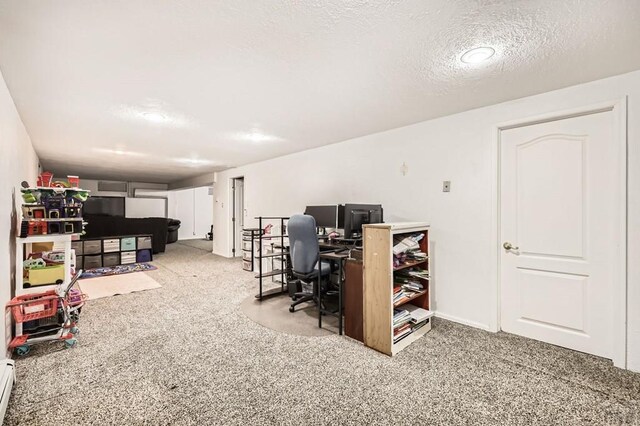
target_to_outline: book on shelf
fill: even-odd
[[[401,321],[395,322],[393,323],[394,330],[405,325],[405,324],[409,324],[411,323],[411,319],[409,316],[408,318],[400,320]]]
[[[393,344],[394,342],[394,344],[398,342],[408,335],[412,333],[413,331],[412,327],[408,326],[407,328],[396,334],[394,332]]]
[[[402,309],[394,309],[393,323],[393,327],[394,329],[399,327],[410,322],[411,322],[411,316],[409,312],[409,311]]]
[[[396,286],[394,286],[393,305],[397,306],[409,300],[416,295],[423,292],[424,288],[421,283],[415,283],[412,282],[408,283],[396,283]]]
[[[410,323],[406,323],[394,329],[394,336],[396,336],[403,333],[408,329],[412,329],[412,325]]]

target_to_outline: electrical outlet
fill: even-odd
[[[450,192],[451,182],[449,181],[443,181],[443,187],[442,191],[445,192]]]

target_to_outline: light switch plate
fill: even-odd
[[[443,192],[450,192],[451,182],[449,181],[443,181]]]

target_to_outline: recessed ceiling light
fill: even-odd
[[[252,131],[246,132],[229,133],[226,137],[241,142],[248,142],[256,144],[268,143],[275,142],[279,142],[284,140],[279,137],[264,132],[260,130],[253,129]]]
[[[130,151],[125,148],[107,149],[109,148],[93,148],[92,151],[102,154],[113,155],[123,156],[127,156],[140,157],[147,156],[147,154],[143,153]]]
[[[459,59],[464,63],[473,64],[482,62],[490,58],[495,54],[495,50],[490,47],[479,47],[470,50],[464,53]]]
[[[195,128],[199,125],[193,118],[179,112],[173,110],[164,102],[157,100],[149,100],[137,105],[131,105],[123,104],[116,107],[112,108],[112,112],[116,115],[133,122],[144,122],[160,127],[187,128]]]
[[[167,121],[167,117],[164,115],[160,113],[156,112],[144,112],[142,115],[144,119],[151,122],[158,123],[162,123],[166,121]]]
[[[248,134],[247,135],[247,139],[253,142],[259,143],[260,142],[265,142],[273,140],[275,138],[272,136],[267,135],[257,132],[252,132]]]

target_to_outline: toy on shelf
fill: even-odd
[[[69,185],[72,188],[79,188],[79,178],[78,176],[74,176],[68,175],[67,177]]]
[[[31,253],[27,259],[23,261],[23,284],[24,288],[39,286],[56,284],[58,285],[64,283],[64,252],[56,251],[50,251],[52,252]]]
[[[41,173],[37,180],[37,186],[40,187],[49,187],[51,184],[53,176],[53,174],[49,172],[45,172]]]
[[[38,177],[37,187],[31,188],[27,182],[23,182],[21,191],[24,203],[22,207],[23,216],[20,235],[22,237],[51,234],[83,234],[84,224],[82,217],[83,204],[89,196],[89,191],[79,188],[79,176],[68,176],[68,181],[53,181],[53,174],[49,172],[44,172]]]
[[[22,209],[24,219],[44,219],[46,216],[46,210],[44,206],[37,204],[23,204]]]

